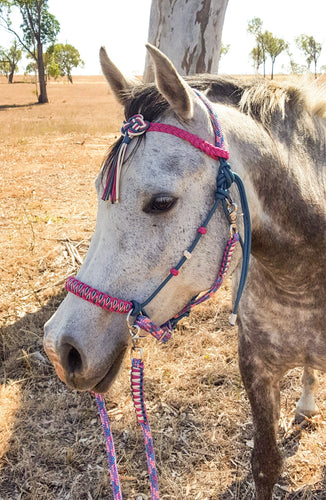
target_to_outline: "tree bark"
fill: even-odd
[[[38,70],[39,82],[39,86],[40,92],[38,97],[38,101],[40,104],[47,103],[48,103],[48,99],[46,85],[45,71],[43,57],[43,48],[42,43],[39,42],[37,46],[37,62]]]
[[[222,31],[228,0],[152,0],[148,40],[152,44],[157,47],[169,57],[181,75],[187,75],[199,73],[217,73],[220,56]],[[143,80],[147,82],[154,81],[154,75],[150,57],[147,53]]]

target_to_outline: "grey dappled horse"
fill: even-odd
[[[304,366],[304,389],[296,411],[309,416],[317,411],[312,392],[315,381],[314,369],[326,370],[325,294],[326,272],[325,242],[326,230],[325,119],[325,101],[316,92],[293,85],[280,85],[266,81],[249,83],[213,76],[184,79],[179,76],[170,61],[159,50],[149,46],[155,69],[156,85],[131,84],[109,60],[104,49],[100,51],[102,68],[113,92],[125,109],[126,119],[140,112],[146,120],[180,126],[213,144],[214,138],[210,118],[206,108],[189,86],[197,88],[208,97],[219,117],[229,151],[232,169],[240,175],[246,187],[252,222],[252,251],[249,273],[238,315],[240,371],[251,404],[254,426],[253,472],[258,500],[270,499],[281,468],[281,455],[275,440],[279,416],[280,380],[287,370],[297,366]],[[218,162],[176,137],[166,134],[149,134],[129,145],[128,155],[121,173],[120,203],[114,205],[102,200],[110,158],[96,181],[98,196],[98,212],[96,228],[86,259],[77,276],[92,287],[118,297],[142,301],[153,292],[193,238],[194,232],[211,206],[214,195]],[[105,392],[117,374],[129,342],[125,317],[94,306],[69,293],[45,328],[45,347],[61,379],[75,389]],[[198,246],[192,258],[146,307],[147,315],[160,325],[178,312],[193,296],[209,288],[218,270],[229,229],[220,207],[209,223],[208,232]],[[235,291],[239,280],[241,253],[238,249],[229,268]]]

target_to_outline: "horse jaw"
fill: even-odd
[[[184,120],[190,120],[194,117],[193,102],[193,93],[188,85],[179,74],[169,59],[158,49],[151,44],[147,44],[146,46],[154,62],[154,67],[156,84],[159,90],[169,103],[172,108],[179,117]]]

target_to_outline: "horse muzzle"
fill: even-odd
[[[57,373],[58,377],[67,385],[73,389],[84,391],[92,390],[98,393],[103,393],[107,391],[117,376],[128,347],[128,335],[123,332],[119,335],[111,333],[121,331],[121,325],[115,325],[111,328],[94,329],[94,321],[82,325],[82,316],[68,322],[62,321],[62,312],[58,313],[64,302],[59,309],[45,325],[44,330],[44,348]],[[113,321],[109,322],[116,323],[116,318],[111,314],[106,313],[107,321],[111,315]]]

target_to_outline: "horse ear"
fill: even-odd
[[[117,67],[113,63],[109,58],[106,51],[104,47],[101,47],[100,52],[100,60],[102,71],[112,90],[115,96],[120,103],[124,106],[125,100],[124,92],[129,89],[135,86],[135,82],[130,82],[125,78]]]
[[[150,44],[146,44],[147,49],[151,55],[154,62],[155,75],[157,87],[161,93],[167,100],[173,109],[179,117],[185,120],[190,120],[193,116],[193,106],[192,93],[190,87],[178,73],[176,69],[168,58],[157,48]]]

